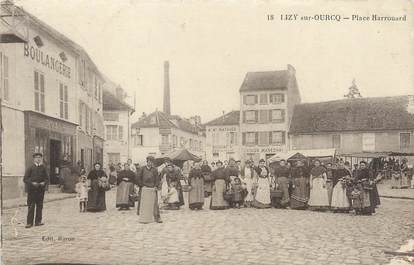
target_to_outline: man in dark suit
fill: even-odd
[[[27,199],[28,211],[26,228],[31,228],[33,225],[33,220],[36,227],[43,225],[42,220],[42,216],[43,202],[45,190],[48,184],[49,179],[46,167],[42,163],[43,159],[43,155],[40,153],[34,153],[33,156],[34,163],[27,169],[24,178],[24,183],[26,184],[28,196]],[[34,219],[35,207],[36,209],[36,216]]]

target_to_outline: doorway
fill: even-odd
[[[59,180],[60,168],[59,158],[60,158],[61,141],[55,140],[50,140],[50,147],[49,151],[50,157],[50,184],[60,184]]]

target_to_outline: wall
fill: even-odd
[[[141,135],[143,135],[143,146],[135,146],[132,137],[131,140],[131,158],[135,164],[137,162],[141,164],[145,162],[146,158],[150,153],[154,154],[158,154],[159,152],[159,147],[161,143],[161,140],[159,132],[159,128],[140,128],[139,133]]]
[[[120,153],[120,162],[125,163],[129,157],[128,150],[128,136],[130,131],[129,128],[129,116],[128,111],[106,111],[103,113],[117,113],[119,118],[118,121],[110,121],[104,120],[105,130],[106,133],[106,126],[109,125],[123,126],[123,131],[122,140],[108,140],[106,137],[107,134],[105,133],[104,156],[104,163],[105,167],[109,163],[108,158],[108,153]],[[119,129],[118,132],[119,134]]]
[[[209,162],[212,161],[220,160],[222,161],[227,160],[231,157],[235,158],[236,160],[240,159],[240,143],[239,139],[241,138],[240,129],[240,125],[231,125],[227,126],[206,126],[206,145],[205,150],[206,154],[206,158]],[[228,132],[235,132],[237,141],[235,145],[230,145],[228,138]],[[224,142],[215,143],[213,138],[213,134],[217,134],[218,139],[222,139]],[[213,153],[218,153],[218,157],[213,155]]]
[[[191,133],[175,128],[172,128],[170,137],[169,138],[170,143],[172,144],[173,135],[176,135],[178,140],[177,141],[177,145],[176,149],[177,149],[181,148],[180,141],[180,137],[182,137],[186,139],[186,143],[183,147],[187,149],[192,153],[204,159],[206,154],[205,149],[206,142],[206,138],[204,136]],[[190,140],[191,138],[193,142],[196,141],[201,142],[201,147],[197,147],[193,145],[192,149],[191,147],[190,149]],[[160,141],[161,143],[161,138]]]

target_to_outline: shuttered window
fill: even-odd
[[[285,132],[283,131],[272,131],[270,135],[270,138],[271,144],[285,144]]]
[[[245,144],[248,145],[253,145],[257,144],[257,133],[255,132],[249,132],[245,133]]]
[[[258,99],[257,95],[245,95],[243,98],[243,103],[246,105],[252,105],[257,104]]]
[[[259,132],[258,135],[259,133],[258,140],[259,140],[258,143],[260,145],[269,145],[269,132]]]
[[[285,110],[275,109],[271,110],[270,111],[270,118],[272,123],[283,123],[285,120]]]
[[[269,114],[270,114],[268,110],[260,110],[259,113],[259,123],[268,123],[269,121]]]
[[[252,110],[250,111],[244,111],[244,122],[249,123],[256,123],[257,121],[257,111]]]
[[[260,104],[268,104],[268,94],[260,94]]]
[[[275,93],[270,95],[270,103],[275,104],[279,104],[284,102],[285,100],[284,94],[279,93]]]

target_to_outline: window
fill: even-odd
[[[283,123],[285,119],[285,111],[283,110],[277,109],[273,109],[275,110],[270,110],[270,118],[272,123]]]
[[[400,149],[409,149],[411,144],[411,133],[400,133]]]
[[[244,122],[249,123],[256,123],[257,121],[257,111],[252,110],[250,111],[244,111]]]
[[[279,104],[284,102],[285,101],[284,96],[284,94],[276,93],[275,94],[271,94],[270,97],[270,103],[275,104]]]
[[[236,145],[237,143],[237,136],[236,132],[229,132],[228,134],[227,132],[228,144],[229,145]]]
[[[363,133],[362,136],[362,151],[375,151],[375,133]]]
[[[1,82],[0,87],[2,87],[2,92],[3,98],[5,101],[9,101],[10,100],[9,87],[9,68],[8,57],[0,53],[0,70],[1,68],[0,75],[0,80]]]
[[[177,147],[178,143],[178,137],[175,135],[173,135],[173,146],[174,148]]]
[[[104,112],[103,115],[104,120],[107,121],[119,121],[119,114],[117,113]]]
[[[118,129],[119,136],[118,134],[119,137],[119,140],[122,141],[123,139],[123,126],[119,126]]]
[[[34,71],[34,97],[35,109],[36,111],[45,112],[45,85],[44,76],[43,74],[38,72],[39,71]]]
[[[89,112],[89,117],[90,127],[90,131],[88,132],[92,133],[94,129],[94,125],[93,123],[94,119],[93,118],[93,114],[92,110],[88,108]]]
[[[86,73],[86,69],[85,60],[81,59],[79,61],[79,83],[84,89],[86,86],[86,77],[85,79]]]
[[[79,105],[79,125],[82,129],[84,125],[84,105],[80,100]]]
[[[269,121],[269,111],[267,110],[260,110],[259,113],[259,123],[268,123]]]
[[[259,133],[258,140],[258,144],[261,145],[269,145],[269,133],[267,132],[259,132],[258,135]]]
[[[186,142],[184,137],[180,137],[180,147],[185,147]]]
[[[260,94],[260,104],[268,104],[268,94]]]
[[[107,125],[106,128],[106,135],[107,140],[118,140],[118,126],[114,125]]]
[[[255,145],[257,142],[257,133],[253,132],[246,132],[248,133],[243,133],[243,144],[251,145]]]
[[[341,147],[341,135],[337,134],[333,135],[332,136],[332,147],[336,149],[340,149]]]
[[[85,128],[86,132],[89,132],[89,124],[90,126],[89,117],[89,111],[87,106],[85,105]]]
[[[161,141],[162,139],[162,144],[164,145],[168,145],[169,143],[169,139],[168,135],[162,135],[161,138],[162,136]]]
[[[257,104],[257,95],[245,95],[243,99],[245,105],[252,105]]]
[[[59,94],[60,112],[60,118],[64,119],[68,119],[68,90],[67,86],[62,84],[63,83],[59,83]]]
[[[285,144],[285,132],[283,131],[272,131],[270,135],[270,140],[271,144]]]
[[[134,146],[143,146],[143,135],[134,135],[133,140],[134,138]]]

